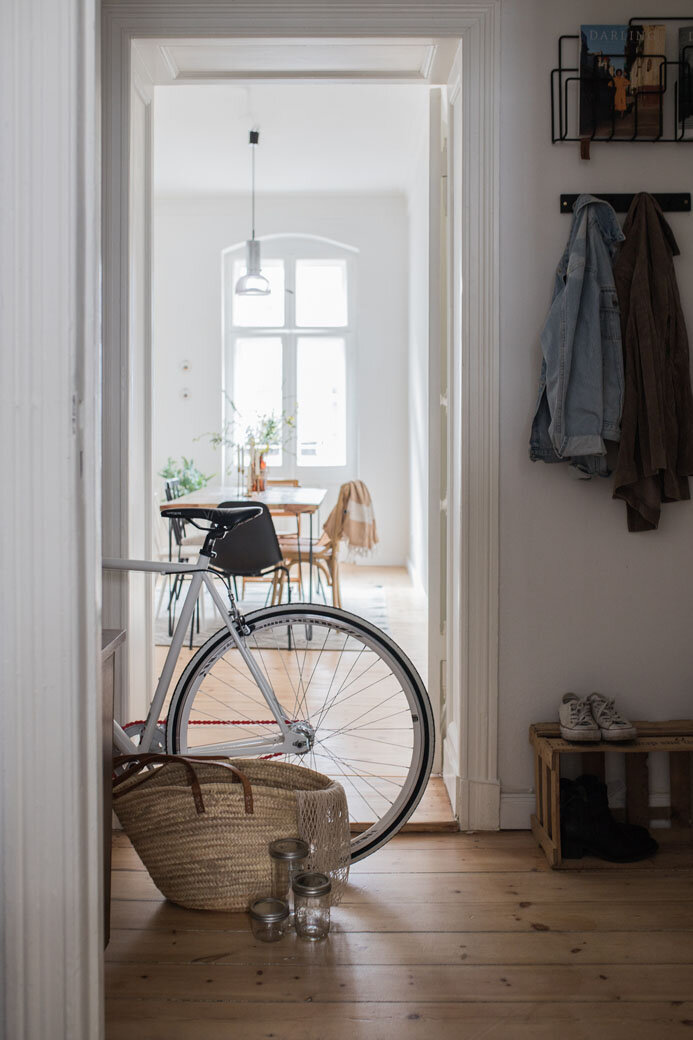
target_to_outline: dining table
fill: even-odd
[[[285,516],[289,514],[299,517],[306,514],[309,521],[309,533],[308,556],[309,569],[308,586],[309,591],[308,602],[312,601],[313,585],[313,519],[319,511],[327,493],[327,488],[307,487],[279,484],[267,484],[265,491],[249,492],[243,487],[210,484],[197,490],[189,492],[177,498],[160,504],[160,512],[165,518],[167,511],[183,506],[201,508],[214,508],[227,501],[254,501],[266,504],[271,514]],[[299,570],[300,568],[300,538],[299,541]]]

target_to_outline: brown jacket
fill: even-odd
[[[672,261],[680,250],[656,200],[642,192],[633,200],[623,228],[626,237],[613,268],[620,307],[624,361],[625,389],[618,460],[614,476],[614,497],[626,500],[629,532],[657,529],[662,502],[690,499],[688,476],[693,474],[693,396],[691,390],[688,340]]]

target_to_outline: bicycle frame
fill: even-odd
[[[209,571],[210,557],[201,552],[197,562],[192,564],[123,559],[103,559],[103,569],[148,572],[163,574],[191,574],[191,580],[158,683],[148,711],[139,744],[135,744],[117,721],[113,721],[114,743],[121,754],[134,754],[150,750],[161,710],[167,695],[177,660],[193,615],[195,605],[203,585],[207,588],[216,607],[230,635],[262,694],[280,730],[281,735],[255,738],[215,745],[215,756],[225,755],[239,757],[266,752],[272,754],[296,754],[296,735],[292,730],[272,689],[245,645],[243,634],[238,632],[232,616],[214,585],[213,575]]]

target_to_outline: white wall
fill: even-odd
[[[593,144],[591,161],[580,161],[577,144],[551,145],[548,83],[560,33],[578,33],[581,22],[626,22],[633,12],[632,4],[614,0],[606,12],[602,3],[571,0],[558,5],[548,0],[505,0],[502,12],[501,189],[501,452],[500,773],[504,792],[502,824],[527,827],[532,781],[532,761],[526,733],[530,722],[554,719],[560,694],[569,689],[584,695],[595,689],[617,698],[617,703],[631,718],[658,719],[690,717],[693,680],[693,503],[665,504],[658,532],[628,534],[624,503],[611,500],[611,481],[587,482],[573,480],[568,467],[529,462],[528,441],[540,364],[539,334],[550,298],[552,276],[569,231],[570,218],[558,213],[561,192],[691,190],[691,146],[631,144]],[[675,264],[689,330],[693,330],[693,215],[669,215],[682,254]]]
[[[320,235],[355,247],[359,250],[357,356],[359,462],[354,476],[364,480],[372,493],[381,543],[371,562],[403,566],[409,550],[409,490],[407,417],[408,314],[407,281],[408,244],[406,200],[403,195],[330,195],[259,196],[257,202],[257,233],[298,233]],[[221,250],[247,238],[250,202],[247,197],[156,198],[154,209],[153,330],[154,376],[153,454],[155,474],[169,457],[192,456],[205,473],[220,472],[220,459],[206,441],[194,438],[221,427]],[[192,363],[190,372],[180,371],[184,359]],[[188,401],[181,398],[183,387],[192,392]],[[322,512],[323,520],[333,503],[327,500]]]
[[[426,133],[421,139],[408,194],[409,236],[409,452],[410,516],[409,570],[415,583],[428,591],[428,408],[429,323],[429,141]]]

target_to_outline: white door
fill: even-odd
[[[445,137],[445,175],[442,262],[444,268],[441,328],[442,360],[440,376],[441,473],[440,516],[440,557],[443,663],[441,668],[443,689],[442,729],[443,745],[443,775],[452,805],[458,805],[457,781],[462,774],[461,720],[462,654],[456,634],[463,632],[462,616],[467,606],[461,601],[462,577],[466,565],[459,525],[463,473],[450,462],[457,452],[447,449],[462,443],[464,415],[462,368],[453,345],[461,343],[462,287],[462,241],[460,233],[449,233],[462,227],[462,100],[461,91],[462,55],[460,46],[455,57],[446,91],[441,120]]]
[[[430,94],[429,149],[429,280],[428,437],[428,688],[433,708],[437,735],[434,771],[440,773],[442,766],[442,730],[445,690],[444,674],[445,660],[446,578],[445,572],[447,515],[446,494],[447,421],[446,390],[447,381],[446,348],[446,250],[447,234],[446,213],[447,201],[446,134],[444,122],[447,110],[442,88],[433,88]]]
[[[151,559],[153,521],[152,458],[151,325],[151,122],[153,84],[137,47],[133,44],[130,101],[129,289],[128,333],[130,362],[128,382],[128,505],[127,554],[129,558]],[[152,575],[131,573],[128,577],[127,612],[127,686],[122,687],[115,710],[121,722],[145,717],[148,704],[148,695],[154,686]]]

